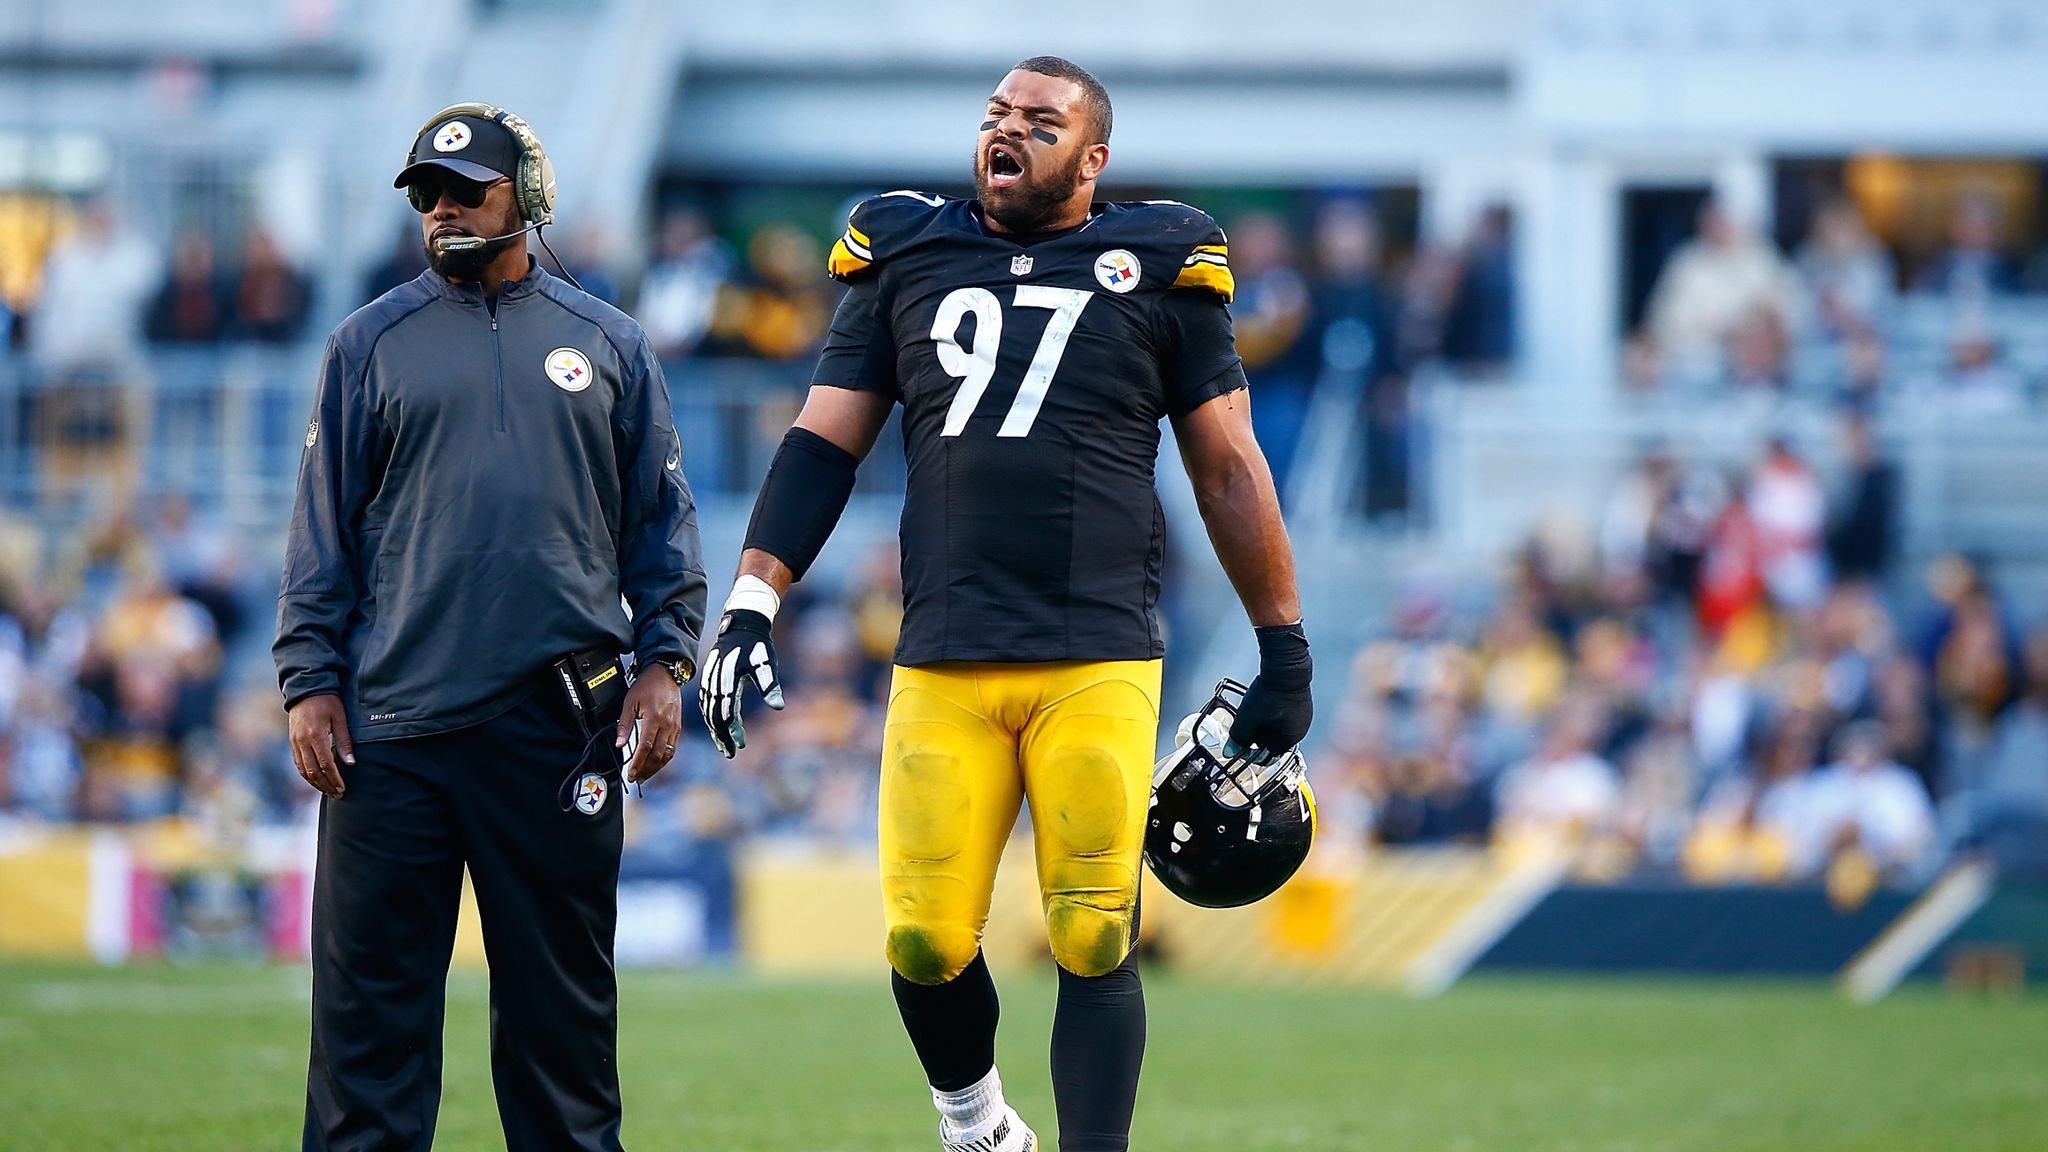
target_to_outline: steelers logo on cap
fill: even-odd
[[[446,153],[459,151],[465,148],[472,140],[472,133],[468,125],[459,120],[451,120],[436,128],[433,135],[433,146],[437,152]]]

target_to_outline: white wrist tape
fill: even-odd
[[[779,608],[781,598],[768,583],[758,577],[750,575],[739,575],[722,611],[747,610],[758,612],[772,622]]]

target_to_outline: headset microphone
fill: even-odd
[[[445,254],[449,253],[473,251],[498,241],[518,237],[541,227],[543,222],[536,222],[514,232],[492,237],[482,237],[466,235],[458,236],[438,237],[433,241],[436,251]]]
[[[450,253],[476,251],[491,243],[542,229],[546,221],[538,221],[514,232],[494,237],[479,237],[466,235],[435,238],[433,243],[436,251],[444,255]],[[584,290],[580,283],[547,244],[545,232],[538,232],[539,239],[563,277],[580,290]]]

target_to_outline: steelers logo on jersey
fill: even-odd
[[[1126,293],[1137,287],[1141,274],[1140,264],[1132,253],[1123,249],[1114,249],[1105,252],[1097,258],[1094,267],[1096,277],[1103,287],[1114,293]]]
[[[433,146],[437,152],[446,153],[459,151],[467,147],[473,138],[469,126],[459,120],[450,120],[436,129],[433,138]]]
[[[571,347],[561,347],[552,351],[546,359],[546,372],[550,381],[565,391],[573,393],[581,392],[589,387],[593,378],[590,362],[581,352]]]

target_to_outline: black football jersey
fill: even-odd
[[[908,476],[901,532],[905,617],[895,660],[913,666],[951,660],[1005,662],[1152,659],[1164,654],[1157,618],[1164,520],[1153,488],[1160,422],[1246,385],[1225,309],[1232,292],[1225,237],[1207,214],[1177,202],[1097,203],[1085,224],[1062,232],[1020,237],[987,230],[975,202],[897,191],[860,202],[831,253],[830,272],[851,286],[834,319],[815,384],[885,392],[900,402]]]

